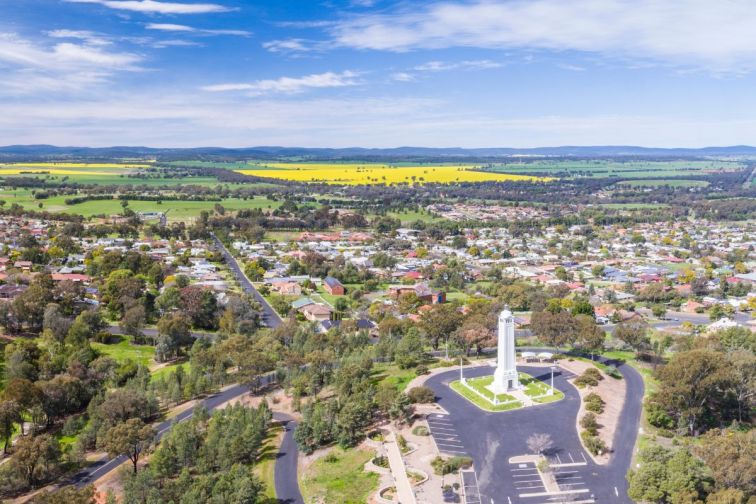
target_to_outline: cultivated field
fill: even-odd
[[[742,170],[746,165],[735,161],[707,160],[700,160],[684,161],[680,160],[668,161],[632,161],[596,160],[570,160],[566,161],[556,160],[539,160],[537,161],[517,161],[484,165],[483,169],[497,173],[542,174],[560,176],[606,178],[615,177],[644,179],[662,177],[682,177],[694,175],[707,175],[713,173],[737,171]]]
[[[502,181],[547,181],[551,179],[515,174],[486,172],[478,170],[476,165],[459,165],[439,164],[435,165],[344,163],[267,163],[254,165],[247,169],[235,170],[243,174],[302,182],[323,182],[331,184],[361,185],[382,184],[411,184]]]

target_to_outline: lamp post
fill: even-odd
[[[551,389],[550,387],[549,395],[553,395],[554,393],[554,376],[555,366],[550,366],[551,374]]]

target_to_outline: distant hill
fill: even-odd
[[[281,158],[292,157],[322,159],[369,159],[373,158],[390,159],[487,159],[516,156],[593,158],[612,157],[665,157],[756,156],[756,146],[732,146],[696,148],[652,148],[633,146],[569,146],[526,148],[436,148],[414,147],[380,148],[321,148],[262,146],[243,148],[202,147],[194,148],[154,148],[134,146],[92,147],[61,147],[49,145],[12,145],[0,148],[0,158],[10,159],[60,158],[113,159],[151,156],[161,159],[218,159]]]

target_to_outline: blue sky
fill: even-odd
[[[751,0],[545,0],[469,1],[312,0],[308,1],[188,0],[0,0],[0,144],[47,143],[59,145],[236,146],[271,145],[325,147],[461,146],[467,147],[631,144],[635,145],[692,147],[756,143],[756,7]]]

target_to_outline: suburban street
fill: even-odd
[[[482,502],[514,504],[540,504],[549,502],[549,497],[541,485],[534,468],[523,464],[509,464],[510,457],[529,454],[526,441],[532,433],[549,433],[554,441],[554,450],[549,453],[549,459],[561,488],[575,493],[563,496],[566,500],[585,503],[598,502],[630,503],[625,476],[630,464],[638,430],[643,392],[642,377],[628,365],[619,365],[619,369],[627,382],[627,395],[614,443],[615,450],[607,466],[597,466],[583,449],[579,439],[575,421],[580,405],[580,398],[577,390],[566,381],[571,376],[563,372],[555,373],[554,386],[566,394],[562,401],[506,412],[489,413],[481,410],[451,390],[447,385],[458,378],[460,371],[454,370],[434,376],[425,383],[436,392],[438,403],[450,414],[446,415],[431,415],[428,420],[432,433],[440,451],[449,455],[467,454],[473,458]],[[517,368],[548,383],[550,375],[548,368],[522,366]],[[492,367],[464,370],[467,377],[483,376],[494,372]]]
[[[260,304],[262,308],[262,319],[265,325],[272,328],[278,327],[282,323],[282,319],[253,285],[246,276],[237,261],[220,240],[213,234],[211,234],[217,246],[223,255],[226,263],[229,267],[245,292],[253,296]]]

